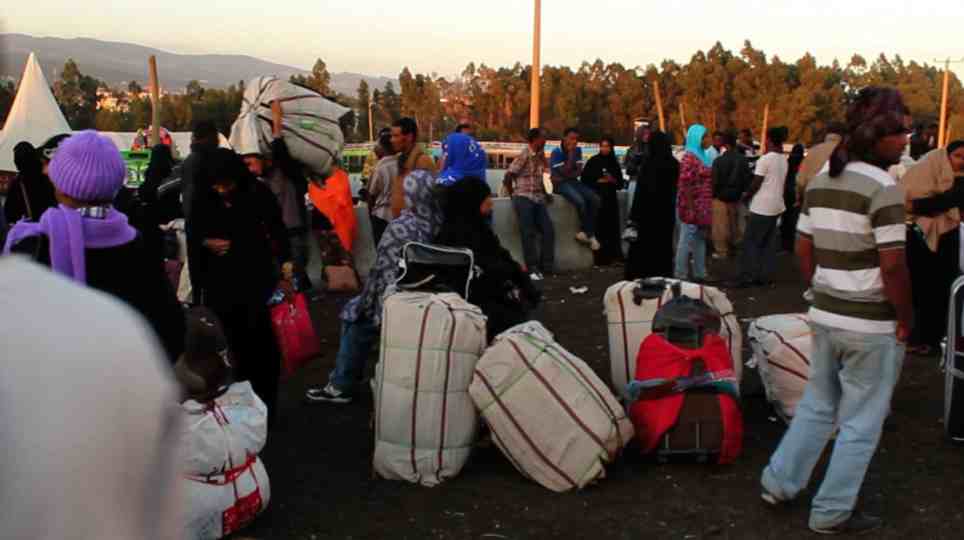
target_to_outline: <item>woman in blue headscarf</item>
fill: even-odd
[[[484,181],[486,177],[487,160],[485,152],[477,141],[470,136],[462,133],[454,133],[447,137],[445,144],[446,153],[444,170],[439,174],[437,181],[440,185],[449,186],[465,178],[473,177]]]
[[[689,128],[686,140],[686,152],[680,162],[680,170],[677,207],[680,224],[680,234],[677,248],[675,278],[705,283],[707,277],[705,261],[707,233],[712,223],[712,180],[711,159],[705,149],[709,144],[708,131],[703,125],[695,124]],[[692,255],[693,266],[690,273],[690,259]]]

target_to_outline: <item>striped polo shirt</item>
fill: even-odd
[[[799,234],[813,240],[816,269],[812,285],[814,300],[810,313],[811,319],[818,324],[861,333],[888,334],[896,332],[896,311],[885,295],[879,252],[887,250],[904,248],[906,237],[904,198],[903,192],[887,172],[863,162],[849,163],[840,177],[830,178],[827,167],[808,184],[804,203],[798,225]]]

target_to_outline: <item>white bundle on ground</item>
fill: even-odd
[[[605,464],[612,462],[634,435],[634,429],[623,408],[589,366],[556,343],[552,334],[538,322],[529,322],[515,327],[500,335],[479,362],[470,389],[471,396],[492,431],[493,439],[503,453],[523,475],[556,492],[578,489],[605,477]]]
[[[254,392],[249,382],[234,383],[225,393],[208,404],[190,400],[182,404],[183,416],[181,443],[181,472],[184,477],[183,501],[184,537],[191,540],[219,539],[238,531],[247,525],[266,508],[270,499],[270,485],[266,471],[258,456],[267,439],[267,408]]]
[[[313,91],[288,82],[268,77],[257,77],[246,84],[240,116],[232,126],[230,144],[239,154],[255,154],[269,155],[272,138],[272,121],[271,102],[277,100],[281,102],[283,114],[283,137],[292,157],[322,177],[327,177],[332,167],[340,161],[345,139],[338,121],[350,110]]]
[[[466,302],[458,294],[436,294],[413,292],[393,294],[383,304],[381,356],[373,382],[375,401],[375,433],[374,470],[383,478],[434,486],[458,474],[467,461],[477,434],[478,414],[468,394],[468,390],[476,365],[486,346],[486,320],[480,309]]]
[[[807,314],[789,314],[763,317],[757,319],[749,326],[748,337],[753,353],[753,360],[760,374],[768,400],[772,403],[778,415],[787,422],[794,416],[797,405],[803,397],[810,373],[810,357],[812,353],[812,331]]]
[[[627,384],[634,379],[637,357],[642,341],[652,333],[652,323],[657,311],[672,298],[671,286],[680,280],[666,279],[663,296],[652,299],[644,299],[638,306],[634,300],[634,293],[641,283],[637,281],[623,281],[611,286],[603,296],[609,331],[609,346],[613,389],[618,395],[624,395]],[[715,288],[682,281],[682,295],[702,300],[721,315],[721,337],[728,343],[733,360],[734,370],[737,380],[742,380],[743,337],[741,328],[732,304],[725,293]]]

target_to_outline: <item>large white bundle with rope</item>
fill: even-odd
[[[810,374],[810,357],[812,353],[812,331],[807,314],[787,314],[762,317],[755,320],[748,328],[748,339],[753,352],[751,365],[756,365],[761,377],[768,401],[773,405],[778,415],[787,422],[793,418],[797,406],[803,397]]]
[[[638,353],[643,340],[652,333],[652,323],[656,313],[665,303],[672,299],[672,285],[679,281],[672,278],[640,281],[623,281],[611,286],[604,295],[604,303],[609,332],[609,347],[613,388],[617,394],[624,395],[628,383],[633,380]],[[735,375],[738,381],[742,380],[742,349],[743,341],[742,330],[732,304],[725,293],[715,288],[682,281],[682,295],[702,300],[721,315],[721,336],[728,344],[732,356]],[[655,297],[643,297],[636,292],[642,286],[656,290]]]
[[[327,99],[316,92],[288,82],[269,77],[258,77],[247,83],[239,117],[232,126],[230,142],[235,151],[243,155],[250,154],[270,155],[270,146],[272,139],[272,120],[271,103],[275,100],[282,102],[283,138],[292,157],[320,176],[327,177],[330,173],[331,167],[340,161],[345,139],[338,121],[350,110]]]
[[[464,300],[457,294],[434,294],[422,292],[406,292],[392,295],[385,300],[382,319],[381,354],[373,382],[375,405],[375,448],[373,462],[375,472],[384,478],[434,486],[457,475],[467,461],[477,435],[478,415],[468,393],[476,365],[486,346],[486,320],[480,309]]]
[[[234,533],[248,525],[254,518],[266,509],[270,499],[270,485],[266,471],[258,455],[265,445],[267,434],[267,408],[254,392],[249,382],[232,384],[225,393],[212,401],[203,404],[190,399],[182,405],[183,413],[181,444],[181,472],[184,478],[182,516],[184,520],[184,538],[195,540],[219,539]]]
[[[500,335],[479,361],[470,389],[472,399],[492,431],[493,440],[519,472],[549,489],[558,492],[582,488],[605,477],[605,465],[612,462],[634,435],[634,429],[623,408],[604,383],[587,364],[556,343],[552,334],[538,322],[528,322],[513,328]]]

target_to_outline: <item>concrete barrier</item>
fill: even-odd
[[[367,205],[362,204],[355,206],[355,214],[358,224],[353,245],[353,260],[357,271],[362,280],[366,279],[375,261],[376,253],[372,228]],[[312,282],[317,284],[321,282],[322,264],[320,250],[313,236],[309,236],[308,242],[309,250],[309,256],[307,273]]]
[[[590,270],[593,266],[592,252],[585,246],[574,239],[580,228],[578,216],[573,206],[560,196],[556,196],[553,203],[549,207],[550,218],[554,224],[556,240],[555,245],[556,272],[569,272]],[[494,202],[493,227],[503,245],[519,263],[524,262],[520,232],[516,215],[510,198],[495,198]],[[365,204],[360,204],[354,208],[358,225],[353,247],[353,257],[355,266],[361,278],[366,279],[375,261],[376,251],[368,209]],[[314,283],[319,283],[321,279],[321,261],[319,249],[313,237],[309,239],[309,263],[308,274]],[[624,227],[629,211],[628,205],[633,186],[631,184],[630,191],[620,191],[618,195],[619,202],[621,227]],[[501,175],[493,177],[490,170],[488,181],[501,183]],[[624,253],[628,251],[628,245],[623,243]]]

